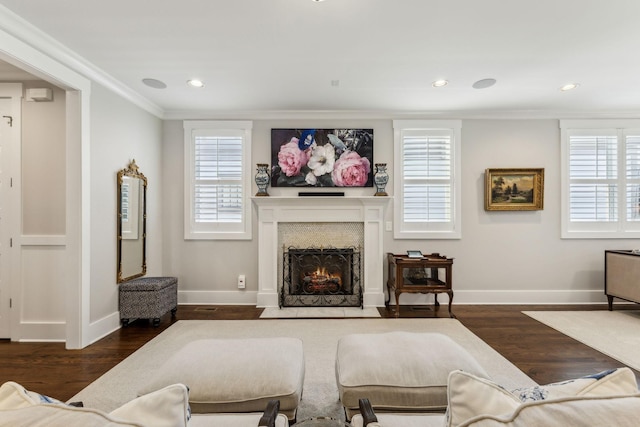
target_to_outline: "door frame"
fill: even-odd
[[[8,311],[9,337],[3,337],[15,340],[18,333],[20,298],[20,248],[19,241],[21,234],[22,205],[21,200],[21,131],[22,127],[21,106],[23,85],[19,83],[0,83],[0,97],[10,100],[10,107],[11,125],[8,140],[3,147],[3,152],[7,156],[4,162],[5,179],[10,179],[9,187],[6,192],[7,198],[5,202],[2,221],[4,222],[4,232],[0,237],[4,252],[1,257],[3,278],[9,279],[5,287],[11,301],[11,307]]]
[[[67,349],[80,349],[90,344],[90,153],[90,103],[91,81],[64,64],[69,62],[76,63],[78,69],[84,69],[71,52],[52,42],[35,29],[19,22],[11,12],[0,7],[0,53],[1,59],[61,88],[66,91],[66,240],[65,245],[66,265],[65,310],[67,314],[65,328],[65,341]],[[20,340],[20,309],[14,305],[17,309],[12,310],[12,340]],[[20,283],[13,283],[12,295],[20,295]],[[13,259],[11,264],[19,266],[19,261]],[[59,58],[61,62],[53,58]]]

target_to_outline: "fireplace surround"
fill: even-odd
[[[271,197],[256,197],[252,199],[258,214],[258,291],[256,303],[258,307],[280,307],[279,292],[283,285],[282,262],[283,249],[279,244],[279,228],[285,223],[301,223],[308,222],[341,224],[346,223],[360,223],[362,228],[361,272],[359,280],[362,292],[362,307],[375,307],[384,306],[383,266],[384,262],[383,236],[384,232],[384,212],[390,200],[390,197],[358,196],[332,197],[299,197],[273,196]]]

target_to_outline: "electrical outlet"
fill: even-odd
[[[386,225],[386,231],[393,231],[393,222],[391,221],[386,221],[385,227]]]
[[[245,289],[246,284],[245,279],[245,275],[239,275],[238,278],[238,289]]]

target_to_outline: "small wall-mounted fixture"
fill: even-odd
[[[49,102],[53,100],[53,94],[51,88],[31,88],[26,90],[26,101],[34,102]]]

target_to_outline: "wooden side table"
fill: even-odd
[[[406,255],[387,253],[388,265],[388,277],[387,286],[389,297],[387,307],[391,301],[392,289],[395,293],[396,307],[396,317],[399,317],[399,297],[401,293],[420,293],[427,294],[432,292],[435,296],[435,307],[439,306],[437,299],[438,293],[447,293],[449,298],[448,309],[451,318],[455,318],[452,309],[453,292],[452,287],[452,272],[453,258],[448,258],[437,253],[424,255],[420,258],[411,258]],[[440,279],[439,270],[444,270],[445,275],[444,279]]]

